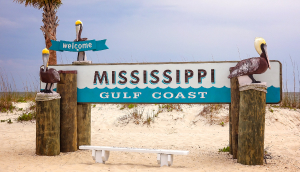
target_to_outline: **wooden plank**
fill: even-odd
[[[189,151],[175,150],[156,149],[148,149],[130,148],[115,147],[97,146],[92,146],[82,145],[84,146],[79,146],[79,149],[97,150],[115,151],[127,152],[131,152],[148,153],[158,153],[167,154],[184,155],[188,155]]]
[[[237,159],[238,145],[238,136],[239,118],[239,108],[240,96],[238,79],[236,77],[231,79],[230,78],[231,86],[231,109],[230,107],[231,113],[230,112],[231,118],[232,127],[231,128],[232,132],[231,136],[232,150],[233,159]]]
[[[264,143],[265,121],[266,94],[264,91],[259,91],[251,89],[252,90],[240,91],[239,125],[238,150],[238,154],[237,161],[242,164],[247,165],[263,165],[264,159]]]
[[[60,71],[60,82],[57,83],[57,92],[60,93],[61,97],[60,120],[60,130],[61,128],[60,135],[60,142],[61,142],[60,146],[61,152],[73,152],[77,150],[77,71]]]

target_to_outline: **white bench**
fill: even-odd
[[[157,161],[160,166],[171,166],[173,162],[173,155],[188,155],[189,151],[174,150],[154,149],[149,149],[129,148],[113,147],[97,146],[93,146],[83,145],[78,147],[80,148],[78,149],[92,150],[92,156],[96,163],[100,163],[105,164],[105,161],[107,161],[109,157],[110,151],[116,151],[129,152],[148,153],[157,153]]]

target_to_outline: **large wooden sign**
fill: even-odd
[[[81,103],[231,103],[230,81],[227,77],[229,74],[229,68],[235,66],[237,62],[228,62],[202,62],[168,63],[152,63],[130,64],[103,64],[81,65],[57,65],[48,67],[58,70],[77,70],[77,101]],[[271,61],[272,70],[268,69],[265,73],[258,75],[254,75],[255,79],[259,81],[267,82],[267,96],[266,103],[279,103],[281,100],[281,63],[278,61]]]

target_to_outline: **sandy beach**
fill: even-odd
[[[95,163],[91,155],[91,151],[85,150],[79,150],[75,152],[62,153],[58,156],[37,156],[35,153],[36,126],[35,121],[17,122],[16,120],[23,111],[15,111],[12,113],[0,113],[0,119],[3,120],[11,119],[13,123],[0,122],[0,172],[15,171],[56,171],[60,172],[79,171],[182,171],[281,171],[300,171],[300,110],[275,108],[268,105],[266,110],[265,137],[265,149],[272,157],[272,159],[267,159],[267,164],[254,166],[248,166],[237,163],[228,152],[219,152],[219,149],[229,146],[228,105],[223,105],[223,107],[214,113],[207,115],[199,115],[205,105],[180,105],[182,110],[169,112],[165,110],[158,114],[159,105],[139,105],[135,108],[130,109],[126,108],[121,110],[122,105],[118,104],[98,104],[92,107],[92,137],[91,144],[95,146],[107,146],[161,149],[188,150],[189,154],[185,156],[181,155],[175,155],[172,167],[160,167],[156,160],[156,154],[142,153],[110,152],[109,160],[104,164]],[[135,110],[143,111],[143,117],[145,118],[154,116],[154,120],[149,125],[135,122],[127,117]],[[30,103],[15,103],[17,109],[21,108],[25,109],[28,108]],[[219,125],[224,122],[224,126]]]

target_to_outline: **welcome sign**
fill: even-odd
[[[52,50],[59,51],[70,51],[74,52],[87,51],[91,50],[94,51],[98,51],[107,49],[109,48],[105,45],[106,39],[104,40],[97,40],[99,41],[94,40],[82,41],[76,42],[66,41],[60,40],[62,41],[57,41],[51,40],[52,46],[48,49]]]
[[[235,66],[237,62],[182,62],[180,63],[153,63],[131,64],[103,64],[81,65],[61,65],[49,66],[49,68],[54,68],[57,70],[77,70],[77,95],[79,103],[231,103],[230,81],[227,77],[229,74],[229,68]],[[268,69],[265,73],[258,75],[254,75],[254,78],[259,81],[267,82],[267,92],[266,99],[267,103],[279,103],[281,100],[281,63],[278,61],[271,61],[272,70]]]

